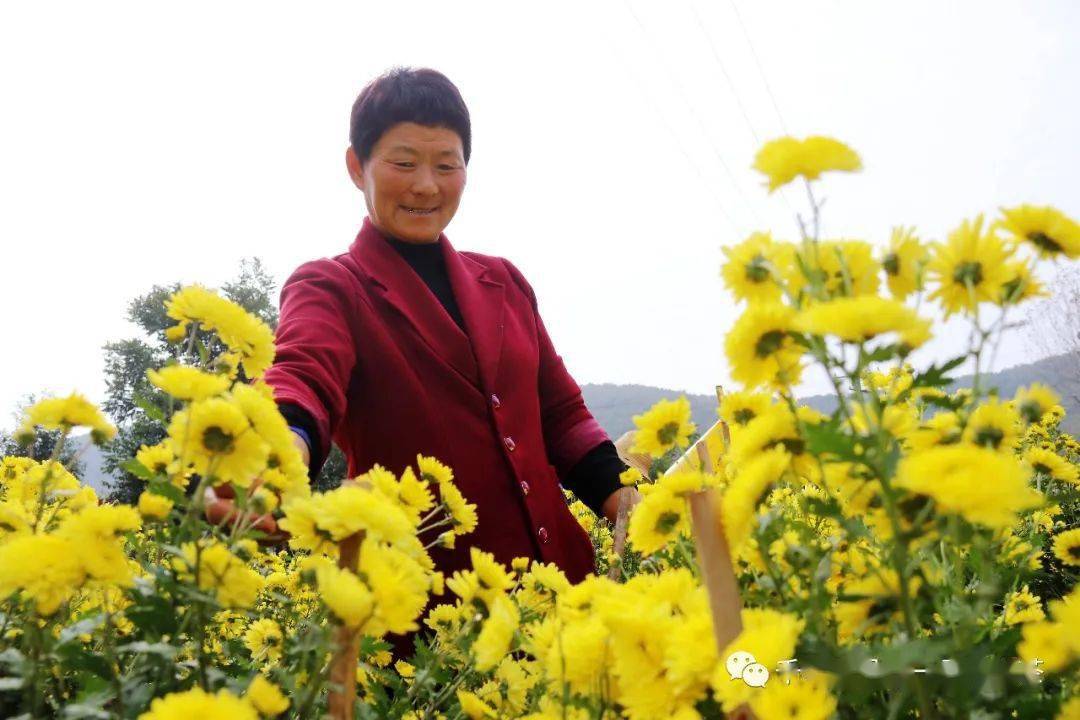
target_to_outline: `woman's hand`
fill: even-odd
[[[230,484],[215,487],[209,487],[205,489],[204,500],[205,514],[207,521],[214,525],[237,524],[242,523],[267,534],[261,541],[268,544],[279,544],[288,539],[288,535],[278,528],[275,518],[269,513],[261,514],[251,511],[241,511],[235,505],[235,492]],[[251,494],[262,484],[260,480],[255,480],[250,489]]]
[[[634,487],[627,486],[620,488],[609,495],[602,505],[603,514],[612,525],[617,525],[618,517],[625,500],[625,508],[624,512],[627,516],[634,506],[641,501],[642,497],[641,493]]]
[[[235,505],[235,492],[229,484],[218,487],[207,487],[204,496],[205,516],[210,524],[219,525],[243,522],[267,535],[260,541],[267,544],[280,544],[286,541],[289,535],[278,528],[276,521],[271,514],[259,514],[249,511],[241,513]],[[298,434],[293,432],[293,441],[301,455],[305,466],[310,466],[310,451],[306,441]],[[255,479],[248,494],[253,493],[263,482]]]

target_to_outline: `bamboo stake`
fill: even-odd
[[[623,555],[627,533],[630,508],[630,496],[626,492],[620,497],[616,523],[613,534],[613,553],[621,559]],[[621,563],[611,563],[608,572],[608,578],[615,581],[619,580],[622,574],[622,568]]]
[[[703,583],[706,587],[713,619],[714,638],[718,654],[722,654],[728,646],[742,631],[741,616],[741,599],[733,564],[720,513],[721,496],[712,488],[695,494],[689,498],[693,531]],[[715,465],[709,454],[706,438],[716,429],[715,425],[696,443],[695,448],[702,472],[715,473]],[[730,720],[755,720],[754,713],[744,704],[726,716]],[[730,446],[730,431],[724,420],[718,422],[725,452]],[[717,385],[716,392],[718,404],[722,401],[723,389]],[[727,659],[719,656],[719,660],[722,664]]]
[[[356,672],[359,654],[359,632],[342,625],[335,630],[334,636],[337,649],[333,658],[330,674],[330,681],[337,688],[332,688],[328,695],[329,716],[335,720],[352,720],[354,716],[354,707],[356,699]],[[339,547],[339,566],[355,573],[357,566],[359,550],[363,535],[361,531],[343,540]]]

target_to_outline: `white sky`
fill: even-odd
[[[826,180],[826,233],[883,242],[892,224],[915,224],[926,237],[939,237],[965,216],[1022,201],[1054,204],[1074,216],[1079,215],[1080,2],[818,2],[547,0],[543,2],[282,3],[24,2],[0,6],[0,250],[4,343],[0,390],[0,426],[25,392],[80,390],[99,401],[103,393],[101,344],[133,334],[123,317],[128,300],[152,286],[178,280],[216,285],[235,275],[241,257],[259,255],[280,283],[300,262],[345,250],[363,218],[363,200],[346,177],[343,160],[351,101],[368,80],[394,64],[427,65],[444,71],[462,90],[473,117],[474,149],[462,208],[446,232],[456,247],[506,256],[521,268],[537,291],[546,325],[578,382],[635,382],[705,393],[727,378],[721,338],[737,313],[719,283],[720,248],[759,228],[794,237],[793,215],[781,195],[767,196],[750,166],[758,141],[782,134],[833,134],[862,154],[866,172]],[[999,367],[1031,359],[1020,336],[1002,349]],[[775,112],[746,38],[752,42],[783,117]],[[789,193],[790,207],[804,208],[802,195]]]

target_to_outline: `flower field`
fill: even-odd
[[[946,238],[932,243],[901,226],[886,245],[819,237],[818,183],[825,172],[857,172],[862,159],[838,140],[816,137],[768,142],[755,161],[771,191],[794,182],[805,186],[808,204],[797,242],[779,241],[762,231],[727,249],[721,277],[741,311],[724,344],[736,391],[724,394],[717,413],[731,433],[709,432],[703,441],[716,465],[669,465],[697,436],[686,399],[665,400],[635,418],[634,453],[651,459],[646,473],[631,468],[622,477],[644,496],[628,517],[627,543],[574,498],[567,499],[597,548],[597,574],[573,586],[558,568],[523,557],[506,568],[473,547],[471,569],[443,576],[427,552],[437,545],[467,544],[478,517],[454,483],[454,470],[427,456],[408,468],[375,468],[334,490],[315,494],[291,433],[261,377],[274,360],[273,331],[236,305],[199,285],[183,288],[165,303],[178,362],[150,372],[149,381],[172,398],[168,412],[152,409],[167,439],[141,448],[126,468],[146,482],[137,507],[104,504],[57,461],[69,432],[84,427],[102,444],[117,432],[104,415],[80,395],[42,400],[29,409],[17,434],[28,443],[42,430],[63,433],[51,461],[6,456],[0,467],[0,716],[167,720],[341,717],[355,687],[355,718],[722,718],[825,720],[829,718],[1080,718],[1080,443],[1060,428],[1063,412],[1053,388],[1036,384],[1004,398],[984,382],[996,348],[1022,304],[1046,293],[1035,273],[1036,262],[1068,262],[1080,256],[1080,225],[1054,208],[1022,205],[960,222]],[[727,545],[742,607],[738,636],[723,648],[714,643],[714,613],[696,546],[689,501],[704,497]],[[934,318],[960,316],[971,331],[956,358],[912,355],[933,336]],[[835,409],[828,414],[800,404],[793,388],[815,371],[835,389]],[[207,523],[204,504],[209,487],[231,488],[242,514],[217,526]],[[732,675],[732,654],[747,655],[767,673],[760,683]],[[255,527],[260,515],[273,515],[289,539],[278,543]],[[394,656],[393,638],[414,632],[414,653]],[[952,375],[964,368],[975,371],[968,386],[956,387]]]

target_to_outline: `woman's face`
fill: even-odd
[[[384,233],[405,241],[421,243],[436,241],[456,213],[466,182],[466,172],[461,137],[454,131],[446,128],[426,126],[410,122],[402,122],[391,127],[382,135],[373,148],[369,159],[362,164],[350,146],[346,156],[350,177],[365,196],[369,216],[376,227]]]

